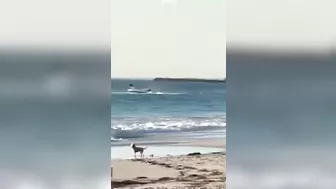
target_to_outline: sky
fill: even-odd
[[[163,0],[112,0],[110,5],[111,9],[111,77],[116,78],[120,77],[125,78],[181,77],[198,78],[226,78],[226,49],[225,30],[226,26],[225,19],[225,0]]]
[[[227,0],[227,32],[226,30],[228,49],[230,45],[248,46],[253,47],[257,46],[279,48],[287,47],[294,48],[304,48],[325,49],[336,43],[336,25],[334,24],[336,16],[336,1],[332,0],[307,1],[307,0],[247,0]]]
[[[336,25],[333,24],[336,17],[336,1],[330,0],[309,1],[305,0],[166,0],[101,0],[97,1],[87,0],[29,0],[0,0],[0,47],[34,47],[39,48],[52,47],[61,49],[76,48],[111,48],[111,77],[191,77],[224,78],[226,69],[225,44],[243,46],[304,47],[323,49],[336,45]]]
[[[11,47],[28,48],[53,48],[60,49],[103,48],[107,49],[110,48],[109,15],[109,0],[101,0],[97,1],[87,0],[28,0],[0,0],[0,47],[5,48]]]

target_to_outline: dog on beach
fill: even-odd
[[[139,152],[141,156],[142,159],[144,157],[143,152],[144,154],[144,150],[148,147],[139,147],[132,143],[131,146],[134,152],[134,156],[136,159],[136,153]]]

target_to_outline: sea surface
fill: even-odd
[[[336,154],[335,148],[336,130],[336,92],[335,55],[329,54],[313,54],[316,52],[298,53],[292,52],[287,54],[283,52],[272,53],[260,50],[255,52],[233,52],[227,51],[227,72],[229,80],[227,97],[229,117],[228,122],[230,128],[227,139],[227,172],[230,176],[227,187],[231,189],[336,189],[336,166],[335,162]]]
[[[0,189],[77,189],[103,189],[110,188],[110,162],[106,161],[110,155],[110,74],[110,62],[109,49],[102,51],[54,51],[55,49],[36,50],[32,49],[5,49],[0,50],[0,153]]]
[[[188,140],[188,138],[221,137],[226,136],[226,83],[220,83],[184,82],[141,80],[112,79],[111,86],[111,113],[112,145],[117,145],[122,144],[126,141],[146,140],[152,143],[166,141],[172,142],[172,136],[177,140]],[[149,88],[154,91],[149,94],[135,94],[127,92],[128,84],[132,84],[137,88]]]

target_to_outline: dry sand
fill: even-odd
[[[150,188],[156,189],[157,188],[176,188],[174,189],[183,188],[225,188],[226,177],[225,168],[226,163],[225,146],[225,141],[216,139],[207,139],[205,140],[201,140],[180,144],[183,145],[209,147],[218,147],[223,148],[223,151],[209,154],[202,154],[186,155],[148,158],[133,160],[112,160],[113,171],[112,184],[112,188],[123,188],[127,189],[132,188],[137,188],[141,189]]]

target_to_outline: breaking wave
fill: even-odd
[[[142,137],[147,134],[158,133],[180,132],[201,131],[220,129],[226,129],[226,116],[217,116],[215,117],[209,117],[177,118],[158,118],[153,120],[149,119],[142,119],[126,118],[112,119],[111,130],[112,128],[112,137],[115,139],[120,138],[124,139],[131,138],[137,138]]]

